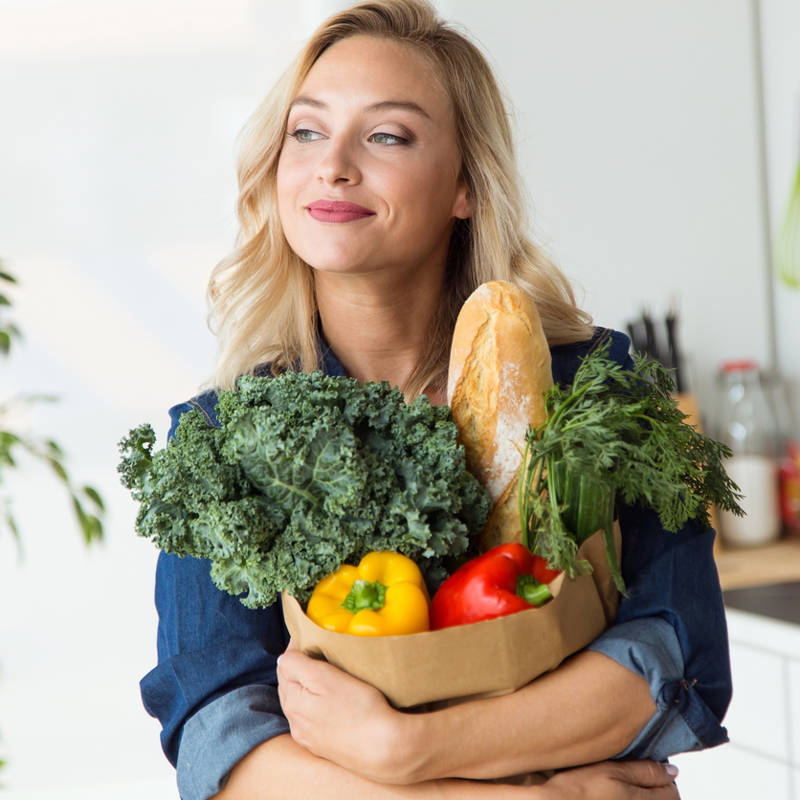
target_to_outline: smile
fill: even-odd
[[[346,223],[373,216],[375,212],[356,204],[340,201],[319,200],[309,204],[306,208],[311,217],[318,221],[334,223]]]

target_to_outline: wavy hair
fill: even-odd
[[[439,20],[427,0],[370,0],[335,14],[322,24],[246,124],[240,137],[238,169],[238,217],[240,226],[234,251],[214,267],[209,284],[210,322],[218,338],[218,360],[212,383],[219,388],[233,388],[237,378],[268,362],[275,374],[288,369],[314,370],[320,363],[313,270],[292,251],[282,231],[277,209],[276,176],[290,105],[309,71],[324,50],[341,39],[358,34],[389,38],[414,48],[433,65],[452,102],[464,177],[471,199],[472,217],[455,220],[448,254],[447,275],[439,313],[435,315],[426,350],[402,390],[410,400],[432,385],[444,386],[453,327],[463,302],[479,284],[492,280],[511,281],[528,291],[535,300],[549,344],[554,345],[588,339],[593,331],[589,315],[577,307],[571,285],[557,267],[526,235],[527,221],[507,111],[491,68],[480,50],[461,33]]]

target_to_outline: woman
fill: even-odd
[[[230,388],[242,373],[314,368],[399,385],[409,399],[425,392],[433,403],[443,403],[450,335],[461,303],[478,284],[490,280],[511,280],[533,293],[552,349],[554,380],[570,381],[581,355],[608,339],[611,357],[627,361],[626,337],[594,328],[576,306],[566,280],[526,238],[506,112],[490,70],[474,45],[439,22],[423,0],[378,0],[335,15],[322,26],[249,123],[239,173],[241,230],[237,250],[215,269],[209,290],[221,348],[214,386]],[[163,722],[163,750],[176,766],[183,800],[300,797],[596,798],[602,800],[677,798],[672,773],[651,761],[608,762],[615,757],[661,760],[672,754],[725,742],[720,722],[731,696],[724,620],[709,534],[690,526],[677,535],[663,533],[650,511],[622,508],[624,574],[630,590],[614,626],[584,651],[512,695],[469,702],[432,713],[406,714],[392,709],[379,692],[323,662],[311,660],[289,646],[279,607],[252,612],[211,585],[206,562],[160,555],[158,569],[159,665],[141,681],[145,706]],[[596,766],[564,770],[539,787],[471,781],[592,763]],[[215,422],[213,391],[172,409],[173,431],[182,412],[198,406]]]

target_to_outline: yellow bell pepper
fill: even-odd
[[[315,588],[307,605],[306,614],[316,624],[328,630],[364,636],[373,636],[407,634],[429,630],[429,600],[423,577],[417,565],[405,555],[388,551],[374,551],[364,556],[358,566],[343,565],[335,572],[322,579]]]

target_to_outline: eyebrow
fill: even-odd
[[[369,112],[378,111],[384,111],[397,109],[409,111],[430,119],[430,115],[420,106],[416,103],[412,101],[396,100],[385,100],[367,106],[364,110]],[[293,100],[290,109],[298,105],[303,105],[324,110],[329,110],[328,104],[309,96],[300,95]]]

